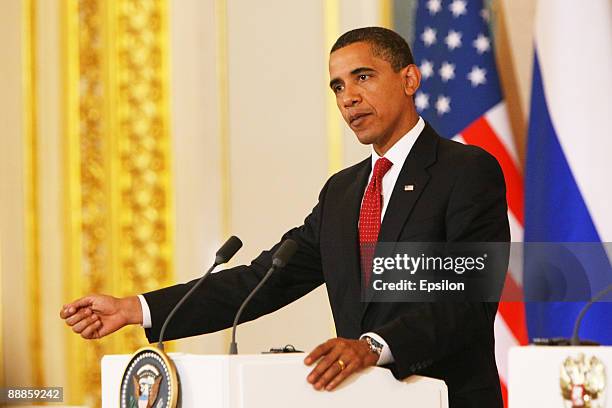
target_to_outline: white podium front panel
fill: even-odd
[[[245,408],[286,408],[289,400],[292,408],[301,408],[322,407],[337,408],[350,400],[356,406],[369,407],[382,406],[390,408],[400,407],[404,408],[411,403],[416,407],[442,407],[442,393],[446,394],[446,387],[443,382],[422,377],[415,378],[409,385],[398,381],[392,376],[389,370],[373,367],[351,377],[333,392],[317,391],[305,380],[312,367],[303,365],[304,354],[299,355],[269,356],[245,356],[232,367],[236,375],[235,391],[231,396],[241,396],[243,400],[231,406]],[[265,357],[274,358],[274,364],[270,364],[270,359]]]
[[[353,376],[333,392],[315,391],[305,378],[312,368],[303,364],[304,354],[251,355],[227,356],[169,353],[175,364],[180,378],[183,408],[197,407],[242,408],[285,408],[289,405],[293,408],[311,407],[336,408],[345,406],[362,407],[384,406],[390,408],[412,406],[422,408],[448,408],[447,389],[443,381],[417,376],[410,377],[404,382],[397,381],[388,370],[374,367]],[[124,369],[130,359],[128,355],[104,356],[102,363],[102,407],[116,407],[119,400],[119,387]]]
[[[576,358],[581,352],[587,358],[594,356],[600,360],[606,368],[606,382],[603,405],[597,406],[612,408],[612,347],[587,347],[583,346],[569,347],[541,346],[512,347],[509,354],[509,372],[508,391],[510,408],[520,408],[533,407],[558,408],[571,407],[571,402],[568,406],[562,397],[560,383],[561,367],[567,357]]]

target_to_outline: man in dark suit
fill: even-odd
[[[367,267],[360,266],[360,249],[375,242],[508,242],[509,234],[503,174],[496,160],[480,148],[462,145],[442,138],[417,114],[413,100],[420,83],[420,74],[406,42],[395,32],[381,28],[364,28],[347,32],[337,40],[330,53],[330,85],[342,115],[361,143],[372,145],[372,156],[332,176],[323,187],[317,204],[301,226],[288,231],[283,237],[293,239],[299,248],[286,267],[271,277],[246,310],[242,321],[251,320],[287,305],[322,284],[326,284],[338,336],[317,347],[305,359],[305,364],[316,364],[308,378],[315,388],[331,390],[353,373],[376,364],[388,367],[398,379],[417,374],[443,379],[448,384],[450,407],[502,407],[501,395],[494,355],[493,323],[498,304],[473,302],[361,302],[362,281],[369,281]],[[85,338],[100,338],[127,324],[144,324],[149,341],[157,340],[163,321],[175,304],[194,285],[194,281],[132,297],[120,299],[102,295],[89,296],[64,306],[60,314],[75,331]],[[246,266],[238,266],[210,276],[178,312],[166,333],[168,340],[217,331],[229,327],[240,304],[261,279],[271,264],[271,256],[278,244]]]

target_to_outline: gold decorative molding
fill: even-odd
[[[343,158],[343,134],[336,103],[335,97],[328,87],[325,85],[326,105],[326,126],[328,157],[328,172],[330,175],[339,171],[344,167]],[[329,52],[331,48],[340,34],[340,0],[325,0],[323,14],[324,22],[324,59],[325,63],[324,68],[324,78],[329,78],[328,62],[329,56]],[[337,337],[334,321],[330,320],[329,326],[330,330],[330,337]]]
[[[221,226],[221,240],[224,240],[231,235],[231,167],[230,163],[229,106],[228,53],[228,41],[227,34],[228,27],[227,16],[227,0],[215,0],[217,47],[217,64],[216,68],[217,78],[217,85],[219,112],[218,116],[219,120],[220,156],[221,194],[221,211],[222,215]]]
[[[44,375],[42,353],[41,282],[40,266],[39,207],[38,188],[39,184],[38,165],[37,74],[36,54],[37,48],[36,5],[34,0],[24,0],[22,4],[22,72],[23,109],[25,204],[26,270],[29,305],[28,315],[29,323],[29,354],[31,358],[32,384],[39,387],[44,385]]]
[[[228,74],[229,70],[228,61],[228,21],[227,0],[215,0],[216,48],[217,57],[216,62],[217,91],[219,138],[220,170],[221,186],[221,222],[220,235],[219,239],[223,241],[232,235],[231,230],[231,169],[230,146],[230,137],[229,128],[230,124],[229,103],[229,85]],[[228,345],[231,340],[231,332],[226,328],[224,336]]]
[[[524,110],[521,102],[519,91],[520,89],[518,76],[516,70],[516,62],[513,55],[510,42],[509,29],[508,25],[506,21],[507,15],[506,7],[502,1],[496,0],[492,2],[490,7],[495,27],[494,46],[498,72],[508,114],[515,145],[517,149],[520,166],[524,170],[525,160],[527,131],[528,125],[527,114]]]
[[[66,1],[61,3],[61,36],[62,86],[63,92],[61,101],[63,121],[62,135],[63,147],[64,198],[63,206],[64,236],[64,255],[63,260],[64,270],[65,300],[69,301],[82,295],[83,277],[81,271],[82,266],[81,235],[81,184],[79,124],[79,87],[74,85],[79,83],[79,4],[75,1]],[[64,397],[66,402],[71,405],[83,402],[85,391],[83,380],[84,365],[79,361],[79,357],[84,355],[85,343],[70,331],[66,331],[66,352],[67,360],[66,365],[68,382]]]
[[[329,174],[333,174],[343,168],[343,138],[342,129],[334,96],[326,86],[326,127],[328,144],[328,158]],[[328,60],[329,51],[340,34],[340,7],[339,0],[326,0],[324,3],[324,37],[325,41],[324,48],[325,74],[324,78],[328,78],[329,74],[327,62]]]
[[[4,345],[3,341],[4,335],[4,323],[3,314],[6,309],[3,302],[3,278],[2,269],[3,271],[2,262],[2,232],[0,229],[0,387],[6,387],[5,378],[5,370],[4,349]]]
[[[394,0],[379,0],[380,18],[380,22],[381,26],[386,28],[393,29],[394,27],[393,19],[394,15],[393,4]]]
[[[66,194],[67,298],[72,299],[91,293],[107,293],[117,296],[131,295],[173,284],[173,231],[169,108],[168,103],[168,16],[166,0],[143,1],[135,0],[80,0],[76,2],[65,2],[65,64],[64,75],[66,94],[65,136],[66,144]],[[110,353],[130,353],[147,343],[140,328],[128,328],[105,339],[87,342],[71,334],[68,352],[69,358],[71,403],[98,405],[100,400],[100,357]]]

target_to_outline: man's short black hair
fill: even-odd
[[[369,44],[374,55],[390,63],[392,69],[396,72],[410,64],[414,64],[414,60],[409,46],[405,40],[397,33],[389,29],[378,27],[365,27],[352,30],[345,33],[339,37],[331,49],[330,54],[337,50],[357,42],[365,42]]]

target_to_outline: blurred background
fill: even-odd
[[[234,233],[246,243],[234,263],[245,263],[278,241],[283,232],[300,223],[316,202],[317,194],[329,175],[368,156],[370,149],[360,145],[340,117],[328,86],[327,61],[329,47],[341,33],[353,28],[372,25],[394,28],[413,44],[422,38],[415,21],[417,0],[258,0],[0,0],[0,296],[0,380],[6,386],[63,386],[66,404],[92,406],[99,405],[99,360],[104,354],[130,353],[147,343],[141,328],[132,327],[101,341],[84,341],[65,326],[58,316],[62,304],[91,292],[127,296],[198,277],[210,263],[217,246]],[[491,44],[507,117],[502,133],[511,158],[522,209],[522,182],[533,70],[535,0],[495,0],[479,2],[480,17],[491,31]],[[254,353],[290,343],[306,351],[335,334],[324,287],[319,289],[289,307],[239,328],[241,353]],[[225,353],[229,341],[227,332],[173,342],[171,350],[194,353]],[[524,316],[520,312],[507,319],[501,344],[505,347],[527,342]],[[522,240],[522,218],[515,214],[513,240]],[[456,2],[440,1],[444,11]]]

